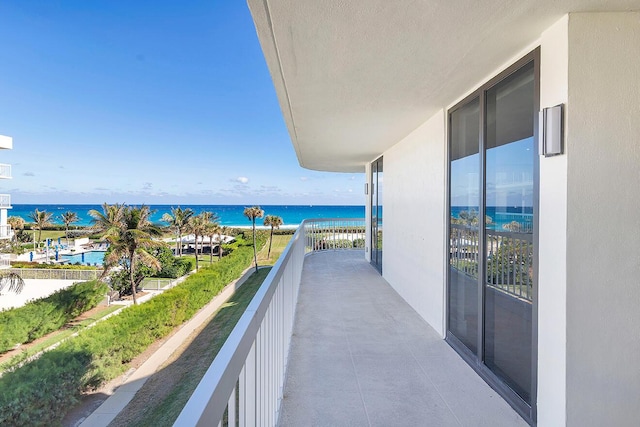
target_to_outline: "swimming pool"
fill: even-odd
[[[81,254],[67,255],[61,256],[61,260],[67,261],[71,264],[77,263],[95,265],[95,264],[102,265],[105,251],[89,251]]]

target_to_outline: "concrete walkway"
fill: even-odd
[[[290,356],[288,376],[285,386],[280,426],[506,426],[510,427],[527,425],[505,401],[490,388],[386,282],[363,258],[363,253],[325,252],[308,256],[305,261]]]
[[[228,285],[206,306],[202,309],[190,320],[186,323],[170,338],[148,359],[137,369],[130,374],[108,399],[80,424],[81,427],[107,427],[134,397],[150,376],[154,374],[165,362],[198,327],[209,320],[218,308],[232,296],[236,289],[240,287],[254,271],[253,266],[245,271],[241,277]]]

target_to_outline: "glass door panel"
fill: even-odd
[[[481,211],[480,200],[480,161],[479,146],[480,124],[479,99],[477,98],[450,114],[450,183],[449,278],[448,323],[449,331],[471,351],[476,354],[478,339],[478,264],[481,259],[479,255],[479,215]]]
[[[371,224],[371,262],[381,273],[382,269],[382,240],[383,210],[383,158],[380,158],[373,162],[371,166],[372,197]]]
[[[486,216],[485,232],[486,250],[483,256],[486,263],[484,323],[484,364],[525,401],[531,404],[532,357],[533,223],[535,149],[534,142],[534,105],[535,87],[533,62],[525,66],[486,92],[485,194]]]

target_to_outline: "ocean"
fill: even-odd
[[[313,218],[364,218],[365,212],[364,206],[345,206],[307,205],[303,206],[295,205],[261,205],[266,215],[280,216],[283,220],[283,228],[290,228],[297,227],[304,219]],[[92,209],[102,212],[102,205],[50,204],[14,204],[12,209],[8,211],[8,216],[18,216],[30,223],[29,214],[36,209],[53,213],[52,224],[63,224],[60,217],[64,212],[73,211],[78,215],[79,221],[72,224],[72,228],[76,226],[91,226],[91,218],[88,213]],[[220,218],[220,224],[224,226],[241,227],[251,226],[251,222],[244,216],[243,211],[246,206],[242,205],[180,205],[181,209],[190,208],[197,214],[203,211],[210,211],[216,213]],[[165,224],[160,220],[164,213],[171,213],[171,208],[178,205],[148,205],[154,212],[151,217],[152,221],[161,224]],[[256,220],[256,225],[262,225],[262,220]]]

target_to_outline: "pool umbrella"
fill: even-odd
[[[33,260],[33,252],[30,252],[30,262],[34,261]]]
[[[58,240],[58,245],[62,244],[61,243],[61,239],[59,236],[57,240]]]
[[[84,251],[81,255],[81,260],[83,264],[85,261],[85,254]]]
[[[55,260],[58,261],[59,259],[59,254],[57,249],[55,252]]]

